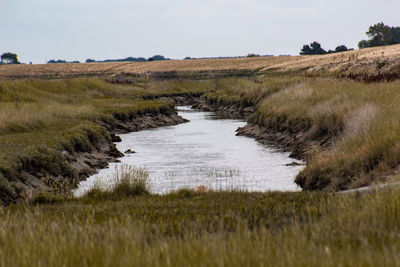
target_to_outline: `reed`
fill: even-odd
[[[139,195],[121,198],[117,200],[95,200],[87,201],[83,199],[55,200],[51,204],[14,206],[1,211],[0,219],[0,266],[40,266],[44,265],[117,266],[135,265],[144,266],[218,266],[222,265],[237,266],[351,266],[355,265],[374,266],[398,266],[400,223],[400,192],[395,191],[380,191],[364,195],[341,195],[321,193],[281,193],[277,192],[265,193],[190,191],[162,196],[154,195]]]

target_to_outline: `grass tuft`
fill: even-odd
[[[120,200],[120,199],[150,194],[150,188],[148,184],[148,172],[142,169],[138,169],[132,166],[128,165],[122,165],[118,168],[116,168],[116,172],[114,177],[112,181],[107,185],[103,184],[100,182],[95,184],[94,187],[82,196],[82,199],[90,201],[93,200]]]

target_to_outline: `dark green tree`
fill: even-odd
[[[311,47],[308,45],[304,45],[302,49],[301,50],[300,55],[311,55],[312,53]]]
[[[346,47],[348,46],[342,45],[338,45],[340,46],[337,46],[334,52],[338,53],[340,52],[344,52],[350,50]]]
[[[12,53],[8,52],[1,55],[1,63],[4,64],[20,64],[19,60],[18,62],[18,58],[17,54]]]
[[[308,45],[304,45],[302,49],[301,50],[300,55],[319,55],[328,53],[321,47],[321,44],[315,41]]]
[[[370,47],[370,45],[369,41],[365,40],[363,40],[358,43],[358,47],[361,49]]]
[[[383,23],[383,21],[372,26],[370,26],[368,32],[366,33],[369,38],[370,38],[371,46],[380,46],[390,44],[392,43],[393,36],[391,28]]]
[[[387,25],[386,25],[382,22],[381,22],[369,27],[368,31],[366,33],[369,38],[369,40],[364,40],[360,41],[358,45],[360,49],[370,47],[382,46],[386,45],[399,44],[400,42],[400,27],[391,27]]]

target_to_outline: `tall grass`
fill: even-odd
[[[87,200],[118,200],[122,198],[137,196],[142,195],[150,195],[150,188],[148,183],[148,179],[149,175],[147,171],[143,169],[139,169],[132,166],[123,164],[122,166],[116,167],[116,171],[111,180],[107,180],[107,185],[101,180],[96,181],[93,187],[80,198]]]
[[[334,80],[315,79],[311,81],[287,88],[278,92],[263,100],[259,107],[257,123],[280,132],[286,132],[294,136],[297,135],[299,142],[310,142],[315,141],[314,152],[308,153],[308,164],[296,180],[304,189],[312,189],[339,190],[368,185],[391,175],[399,164],[400,130],[400,115],[398,104],[400,83],[396,82],[376,84],[366,84],[357,82]],[[318,148],[318,141],[322,147]]]
[[[244,78],[241,79],[237,78],[229,78],[217,80],[215,83],[215,87],[213,91],[205,93],[204,97],[207,102],[218,106],[234,106],[238,108],[254,107],[258,105],[261,101],[274,93],[287,87],[301,82],[308,79],[305,77],[293,75],[294,76],[270,75],[266,76],[260,75],[262,76],[253,76],[248,79]]]
[[[153,195],[143,195],[130,198],[122,198],[118,201],[103,201],[65,200],[48,205],[16,206],[3,210],[0,216],[0,265],[5,266],[61,266],[66,265],[95,266],[257,266],[399,266],[400,204],[400,191],[381,191],[365,195],[332,195],[321,193],[253,193],[231,192],[203,192],[187,194]]]

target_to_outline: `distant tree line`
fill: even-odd
[[[122,59],[109,59],[101,61],[97,61],[93,59],[88,59],[87,58],[86,63],[105,62],[143,62],[152,61],[156,61],[171,60],[168,58],[163,57],[165,56],[160,55],[156,55],[147,59],[143,57],[139,57],[137,58],[133,57],[129,57]]]
[[[251,53],[245,56],[230,56],[232,57],[227,56],[223,57],[202,57],[198,58],[194,57],[185,57],[184,60],[188,60],[203,59],[231,59],[238,58],[261,57],[270,57],[274,55],[260,55],[253,53]]]
[[[168,58],[163,57],[165,56],[160,55],[156,55],[147,59],[143,57],[139,57],[137,58],[133,57],[129,57],[122,59],[108,59],[100,61],[97,61],[93,59],[90,59],[90,58],[85,61],[87,63],[98,63],[117,62],[141,62],[154,61],[171,60]],[[79,61],[75,61],[57,60],[52,59],[47,62],[48,64],[67,63],[80,63]]]
[[[342,45],[340,45],[335,48],[335,50],[329,50],[327,51],[321,47],[321,44],[316,41],[315,41],[308,45],[304,45],[300,52],[300,55],[319,55],[344,52],[346,51],[353,50],[355,49],[350,48],[350,49],[346,47],[348,46]]]
[[[358,47],[361,49],[363,48],[381,46],[389,45],[398,44],[400,43],[400,27],[393,27],[386,25],[382,22],[381,22],[369,27],[369,29],[366,33],[369,38],[368,40],[363,40],[358,43]]]
[[[57,60],[51,59],[53,60],[50,60],[46,63],[50,64],[54,64],[67,63],[80,63],[80,61],[71,61],[69,62],[65,60],[60,60],[62,59]]]

